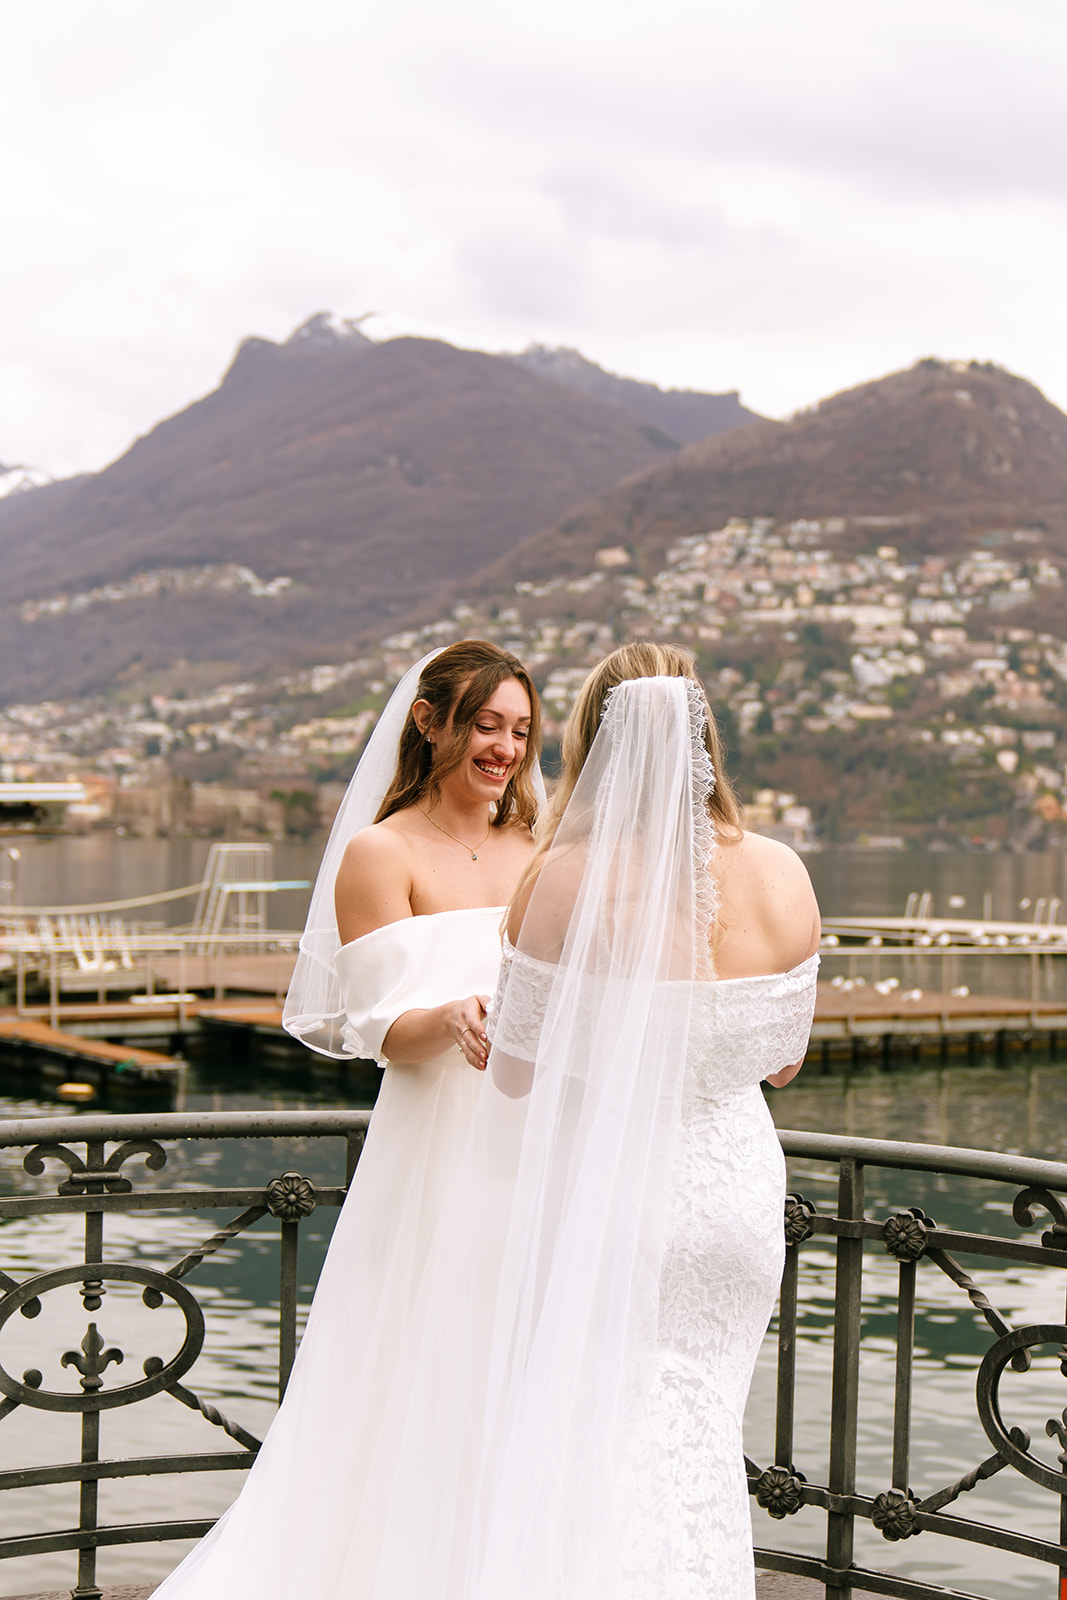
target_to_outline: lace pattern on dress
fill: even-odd
[[[512,946],[505,932],[497,986],[487,1011],[486,1030],[493,1044],[508,1054],[531,1062],[535,1060],[542,1024],[558,969],[518,951]],[[502,1008],[504,990],[508,990],[508,1005]]]
[[[818,963],[815,957],[788,974],[697,985],[659,1287],[657,1374],[633,1437],[623,1479],[622,1595],[630,1600],[755,1600],[749,1499],[743,1464],[741,1425],[752,1369],[775,1301],[783,1263],[782,1205],[785,1189],[784,1159],[758,1079],[802,1057],[810,1027]]]

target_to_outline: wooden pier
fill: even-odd
[[[871,986],[844,991],[828,983],[820,983],[809,1054],[827,1057],[842,1050],[880,1047],[885,1056],[903,1051],[1001,1049],[1013,1045],[1027,1046],[1039,1041],[1055,1048],[1058,1036],[1067,1032],[1067,1006],[1053,1002],[948,993],[897,990],[886,996]]]
[[[250,1051],[282,1062],[306,1058],[306,1052],[282,1029],[282,1009],[274,996],[275,974],[264,972],[261,990],[220,1000],[185,991],[97,1003],[81,1000],[48,1007],[0,1010],[0,1054],[12,1051],[71,1065],[71,1076],[99,1083],[176,1084],[183,1063],[173,1053],[192,1035],[227,1035],[243,1056]],[[845,989],[825,981],[819,984],[808,1060],[912,1058],[920,1054],[969,1055],[1042,1045],[1055,1049],[1061,1038],[1067,1038],[1067,1006],[1058,1003],[913,990],[881,993],[871,985]]]
[[[1045,1042],[1055,1046],[1059,1035],[1067,1036],[1067,1006],[1016,999],[926,992],[916,997],[897,991],[887,997],[866,986],[845,993],[828,982],[819,984],[808,1058],[839,1056],[855,1047],[866,1050],[879,1045],[885,1054],[912,1053],[919,1049],[964,1050],[999,1048]],[[282,1008],[265,1003],[234,1001],[200,1002],[191,1008],[200,1027],[246,1031],[259,1040],[277,1040],[282,1030]]]
[[[27,1054],[43,1064],[40,1069],[45,1077],[57,1083],[74,1081],[97,1088],[116,1084],[175,1088],[185,1068],[183,1061],[126,1043],[118,1044],[55,1028],[43,1019],[0,1013],[0,1046],[8,1046],[15,1054]]]

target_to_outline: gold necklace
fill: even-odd
[[[416,808],[435,829],[470,852],[472,862],[478,861],[477,849],[481,849],[490,836],[492,825],[492,820],[483,839],[479,841],[477,847],[473,848],[441,826],[420,806],[416,805]]]

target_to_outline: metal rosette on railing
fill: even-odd
[[[791,1193],[786,1195],[784,1205],[784,1230],[787,1245],[796,1246],[810,1238],[814,1232],[814,1219],[817,1213],[814,1205],[802,1196]]]
[[[757,1502],[774,1519],[781,1520],[798,1512],[803,1504],[803,1487],[807,1479],[794,1468],[775,1466],[766,1469],[759,1475],[755,1485],[755,1495]]]

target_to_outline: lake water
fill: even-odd
[[[779,1126],[995,1149],[1063,1159],[1067,1154],[1067,1066],[1037,1051],[984,1062],[806,1070],[770,1103]],[[909,891],[930,889],[939,912],[960,893],[974,916],[992,893],[995,916],[1017,916],[1019,900],[1065,892],[1063,856],[887,855],[826,851],[808,858],[826,913],[902,911]],[[195,1386],[260,1434],[273,1410],[270,1373],[277,1266],[275,1224],[266,1218],[237,1246],[218,1253],[195,1276],[210,1321],[210,1349],[194,1370]],[[913,1487],[921,1494],[947,1483],[991,1453],[974,1415],[974,1374],[987,1338],[966,1298],[931,1266],[921,1267],[917,1357],[922,1398],[916,1424]],[[120,898],[195,882],[202,871],[208,843],[98,839],[19,840],[22,904]],[[317,1058],[234,1060],[201,1052],[190,1064],[188,1107],[221,1110],[362,1103],[361,1090]],[[929,1534],[895,1547],[861,1524],[857,1560],[995,1596],[1050,1597],[1056,1592],[1053,1570],[977,1549],[947,1550]],[[805,1248],[805,1288],[799,1347],[797,1463],[813,1480],[825,1477],[833,1252],[814,1241]],[[889,1485],[885,1436],[891,1406],[896,1268],[887,1256],[867,1252],[866,1341],[861,1390],[860,1488],[873,1493]],[[292,1168],[320,1182],[338,1181],[342,1153],[336,1142],[227,1141],[214,1145],[190,1144],[170,1155],[168,1186],[185,1178],[237,1187]],[[1009,1190],[934,1176],[870,1172],[867,1212],[918,1204],[943,1223],[964,1223],[1012,1234]],[[236,1491],[235,1474],[202,1474],[173,1482],[152,1478],[102,1487],[102,1516],[114,1520],[218,1514]],[[222,1440],[196,1416],[163,1396],[103,1419],[106,1454],[222,1447]],[[1063,1284],[1039,1269],[982,1263],[974,1272],[993,1301],[1012,1322],[1059,1322],[1063,1315]],[[1055,1538],[1051,1499],[1007,1469],[953,1510]],[[75,1459],[78,1429],[71,1418],[18,1410],[0,1425],[2,1465]],[[136,1213],[108,1222],[109,1253],[172,1262],[216,1225],[203,1214],[181,1214],[162,1238],[153,1219]],[[5,1224],[1,1267],[18,1279],[76,1258],[75,1229],[66,1219]],[[5,1495],[5,1524],[14,1531],[74,1524],[76,1492],[63,1487]],[[81,1309],[75,1300],[66,1323],[51,1329],[15,1318],[0,1342],[6,1368],[42,1365],[41,1348],[68,1349]],[[746,1427],[747,1452],[763,1464],[773,1455],[773,1345],[769,1342],[758,1365]],[[169,1570],[179,1551],[147,1545],[101,1551],[100,1574],[105,1583],[148,1582]],[[1019,1418],[1043,1444],[1045,1418],[1059,1414],[1067,1397],[1058,1369],[1039,1364],[1019,1394]],[[64,1553],[2,1564],[0,1593],[10,1595],[72,1583],[74,1558]],[[756,1541],[818,1551],[824,1516],[808,1509],[782,1525],[756,1511]],[[127,1365],[138,1370],[137,1297],[109,1292],[102,1332],[125,1349]],[[303,1297],[311,1295],[333,1216],[319,1209],[303,1224],[300,1271]],[[317,847],[277,846],[274,870],[279,877],[313,877]],[[0,1116],[55,1113],[54,1104],[25,1099],[10,1080],[0,1084]],[[827,1171],[800,1163],[790,1185],[830,1207]],[[4,1192],[48,1191],[47,1179],[30,1178],[12,1154],[0,1174]],[[275,908],[274,926],[297,926],[306,898],[293,894]]]
[[[1067,904],[1067,852],[978,854],[961,852],[900,853],[826,848],[805,856],[825,916],[903,913],[909,892],[932,892],[936,914],[950,915],[949,897],[962,897],[959,915],[982,917],[988,895],[992,916],[1000,920],[1029,919],[1031,906],[1041,897],[1057,896]],[[58,837],[6,836],[0,848],[18,847],[16,898],[26,906],[119,900],[199,883],[211,843],[201,839],[131,839],[102,834]],[[277,880],[315,879],[323,844],[285,841],[274,844],[274,869]],[[272,897],[271,925],[280,928],[302,927],[308,900],[307,891],[292,891]],[[192,916],[193,898],[162,906],[157,914],[173,927]],[[10,877],[9,865],[0,858],[0,877]]]

